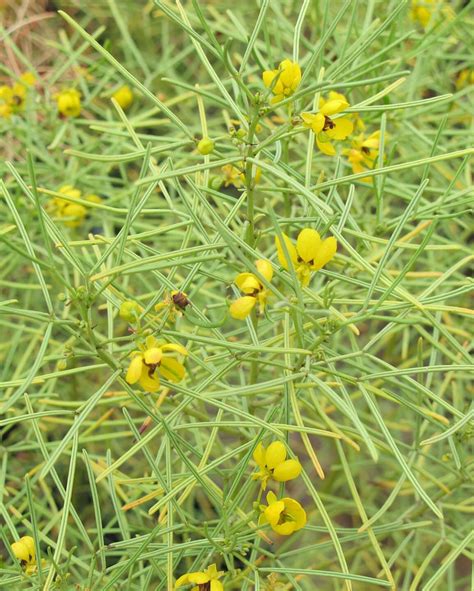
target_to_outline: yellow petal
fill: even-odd
[[[144,361],[146,364],[151,365],[157,364],[161,361],[163,353],[162,354],[162,349],[158,347],[153,347],[151,348],[146,350],[143,355]]]
[[[268,260],[262,259],[258,259],[255,264],[258,271],[268,282],[271,282],[273,275],[273,269],[271,264]]]
[[[285,505],[283,501],[276,501],[268,506],[264,511],[264,514],[267,521],[272,526],[278,523],[281,513],[284,511]]]
[[[347,102],[345,95],[336,91],[330,91],[328,94],[329,100],[341,100],[345,102]]]
[[[142,371],[139,381],[140,386],[147,392],[153,393],[158,391],[160,386],[160,382],[158,374],[155,371],[150,377],[148,368],[144,364]]]
[[[210,591],[224,591],[224,589],[223,585],[219,580],[215,579],[210,581]]]
[[[154,336],[150,335],[146,337],[145,343],[146,349],[150,349],[159,346],[158,341]]]
[[[134,384],[139,381],[142,372],[143,362],[143,358],[141,354],[134,357],[131,361],[126,375],[126,381],[130,384]]]
[[[256,276],[251,273],[245,272],[247,273],[241,273],[236,277],[234,281],[237,286],[243,293],[247,294],[251,294],[255,291],[257,291],[260,289],[261,285]]]
[[[284,269],[289,270],[289,261],[285,252],[282,244],[278,236],[276,236],[275,241],[277,252],[278,259],[281,265]],[[290,259],[294,267],[297,262],[297,252],[295,247],[289,238],[286,234],[282,234],[285,246]]]
[[[342,140],[346,138],[353,132],[354,126],[353,122],[347,118],[344,117],[333,120],[334,126],[333,128],[326,131],[327,134],[331,139]]]
[[[291,535],[296,529],[295,523],[290,521],[280,524],[276,524],[272,525],[272,529],[276,532],[281,535]]]
[[[303,125],[309,128],[316,134],[322,131],[325,123],[325,116],[321,113],[314,114],[310,113],[302,113],[301,116],[303,120]]]
[[[216,578],[218,575],[216,564],[215,563],[210,565],[209,566],[206,570],[207,573],[211,579]]]
[[[323,105],[320,112],[324,115],[330,116],[338,113],[344,110],[349,107],[349,103],[347,101],[339,99],[329,100]]]
[[[176,580],[175,586],[176,588],[189,583],[189,574],[185,574],[183,575]]]
[[[287,453],[285,445],[282,442],[276,441],[271,443],[268,447],[266,451],[265,458],[265,463],[269,469],[274,469],[276,466],[285,461]]]
[[[24,542],[22,537],[19,541],[15,542],[11,545],[11,549],[14,555],[19,561],[30,562],[34,559],[34,541],[33,544],[33,555],[30,551],[29,544]]]
[[[277,498],[274,492],[272,491],[270,491],[267,493],[266,500],[268,504],[269,505],[277,501]]]
[[[183,355],[188,355],[188,353],[187,349],[183,346],[179,344],[169,343],[170,344],[165,344],[161,346],[161,350],[164,352],[169,351],[174,351],[179,353]]]
[[[297,88],[301,80],[301,70],[298,64],[287,59],[280,63],[279,69],[281,70],[280,78],[279,79],[285,88],[293,92]]]
[[[192,583],[199,585],[209,582],[210,578],[208,574],[204,572],[193,572],[195,573],[190,573],[188,576],[189,582]]]
[[[260,442],[255,449],[253,453],[253,458],[254,460],[260,468],[264,468],[265,466],[265,448],[261,442]]]
[[[276,70],[269,70],[263,72],[262,77],[264,84],[267,88],[271,87],[273,81],[280,71]]]
[[[279,482],[285,482],[297,478],[300,474],[302,469],[301,465],[298,460],[293,459],[289,459],[276,466],[273,473],[273,479]]]
[[[315,230],[310,228],[305,228],[298,235],[296,247],[297,253],[304,262],[308,262],[314,259],[320,246],[321,241],[319,233]]]
[[[322,152],[327,155],[331,156],[335,156],[336,155],[336,151],[333,145],[328,141],[327,136],[324,135],[326,134],[321,133],[316,136],[316,141],[317,145],[321,152]]]
[[[256,304],[256,298],[251,296],[245,296],[238,299],[232,303],[229,309],[230,314],[234,319],[243,320],[249,315]]]
[[[333,237],[329,237],[322,242],[316,257],[313,260],[312,270],[319,270],[324,266],[334,257],[337,250],[337,240]]]
[[[35,558],[35,545],[33,537],[29,536],[22,536],[19,541],[24,544],[27,548],[31,558],[33,561]]]
[[[167,380],[173,382],[179,382],[184,378],[186,371],[184,367],[180,362],[175,359],[171,357],[164,357],[161,362],[159,369],[160,374]]]
[[[299,502],[294,499],[290,498],[286,498],[282,499],[285,505],[285,512],[292,518],[295,525],[295,529],[301,529],[306,524],[307,520],[306,512],[300,504]]]

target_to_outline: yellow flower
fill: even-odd
[[[12,94],[13,96],[12,89],[7,85],[2,85],[0,88],[0,117],[9,118],[13,111],[11,101],[12,103]]]
[[[460,90],[474,84],[474,70],[466,68],[460,71],[457,76],[455,84],[457,90]]]
[[[134,99],[134,96],[132,91],[128,85],[125,85],[121,87],[112,95],[122,109],[125,110],[131,105]]]
[[[252,273],[241,273],[235,278],[235,283],[240,290],[244,295],[232,303],[229,310],[232,317],[236,319],[243,320],[248,316],[258,302],[259,308],[259,313],[262,314],[264,310],[268,296],[268,291],[257,276]],[[258,259],[255,264],[259,273],[270,283],[273,276],[273,270],[270,262],[263,259]]]
[[[443,0],[411,0],[410,17],[414,22],[418,22],[425,30],[433,21],[435,16],[441,13],[445,19],[451,20],[455,17],[455,13],[451,6]]]
[[[56,197],[50,201],[49,206],[57,216],[64,219],[62,220],[67,227],[77,227],[82,224],[87,214],[87,208],[80,204],[71,202],[65,199]],[[81,191],[70,185],[64,185],[58,189],[58,192],[74,199],[81,199]]]
[[[354,128],[354,122],[348,117],[340,117],[332,120],[332,116],[342,112],[350,106],[344,96],[335,93],[339,98],[334,98],[320,101],[319,106],[319,111],[316,113],[302,113],[303,125],[312,130],[316,137],[316,142],[320,150],[325,154],[332,156],[336,155],[336,151],[330,140],[342,140],[347,138],[352,132]]]
[[[20,540],[11,544],[11,549],[14,555],[24,568],[27,574],[31,574],[36,568],[36,557],[34,539],[30,536],[23,536]]]
[[[266,449],[260,442],[254,452],[253,458],[261,470],[257,473],[252,475],[253,479],[262,481],[262,489],[266,488],[268,480],[272,479],[278,482],[284,482],[295,479],[300,475],[302,467],[297,459],[286,459],[287,453],[286,449],[283,443],[278,441],[271,443]]]
[[[283,233],[283,237],[287,252],[297,276],[304,288],[308,285],[311,277],[311,272],[317,271],[323,267],[334,257],[337,250],[337,242],[335,238],[331,237],[321,240],[319,233],[313,229],[309,228],[305,228],[299,233],[295,247],[288,236]],[[281,243],[278,237],[275,238],[278,258],[280,263],[284,269],[289,270],[290,266],[287,256]]]
[[[36,78],[32,72],[27,71],[23,73],[20,77],[20,79],[25,85],[30,86],[34,86],[36,82]]]
[[[166,355],[169,352],[175,352],[185,355],[189,354],[183,346],[176,344],[165,344],[159,345],[158,341],[152,336],[146,338],[145,345],[131,354],[132,358],[126,376],[126,381],[130,384],[134,384],[138,382],[146,392],[155,392],[159,389],[160,383],[160,379],[159,374],[169,381],[174,382],[179,382],[184,378],[185,372],[184,366],[174,358]]]
[[[221,169],[224,177],[223,182],[225,188],[232,185],[236,188],[240,188],[243,187],[245,180],[245,174],[243,170],[243,163],[239,163],[239,168],[230,164],[224,165]],[[261,176],[261,170],[258,166],[255,171],[255,175],[253,179],[254,183],[259,183]]]
[[[380,131],[377,131],[366,137],[363,133],[353,138],[351,148],[343,151],[343,154],[346,155],[354,173],[359,173],[374,167],[379,152],[380,136]],[[361,179],[365,182],[371,182],[373,178],[369,177]]]
[[[76,89],[70,88],[71,89],[66,89],[55,95],[54,99],[55,98],[57,102],[57,107],[60,114],[66,117],[78,117],[81,112],[81,94]]]
[[[297,89],[301,81],[301,70],[298,64],[287,59],[280,62],[279,69],[264,71],[262,76],[265,86],[272,89],[272,93],[275,95],[271,102],[276,103],[293,94]]]
[[[289,497],[278,499],[273,492],[269,492],[266,498],[268,505],[261,505],[260,508],[262,512],[260,518],[259,524],[268,523],[275,532],[281,535],[289,535],[304,527],[307,521],[306,513],[300,503],[294,499]]]
[[[175,585],[175,589],[188,584],[192,584],[196,585],[190,591],[224,591],[223,584],[218,579],[224,575],[223,571],[217,571],[216,564],[212,564],[205,570],[196,572],[188,573],[178,578]]]

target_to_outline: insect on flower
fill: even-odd
[[[277,441],[271,443],[266,449],[260,442],[254,452],[253,457],[259,468],[259,472],[252,475],[252,479],[261,480],[262,489],[266,488],[269,478],[278,482],[284,482],[295,479],[300,475],[302,467],[297,459],[286,459],[287,455],[287,451],[283,443]]]
[[[130,384],[134,384],[138,382],[143,389],[148,392],[157,392],[160,386],[160,375],[170,382],[179,382],[185,377],[185,369],[182,363],[168,354],[170,353],[178,353],[185,356],[189,353],[182,345],[170,343],[160,345],[156,338],[152,336],[148,336],[144,344],[130,354],[132,358],[125,379]]]
[[[331,118],[344,111],[350,106],[343,96],[338,94],[338,98],[334,98],[327,100],[321,99],[319,102],[319,111],[316,113],[310,113],[306,112],[301,114],[304,126],[312,130],[316,137],[316,143],[318,147],[324,154],[332,156],[336,155],[336,151],[330,140],[344,140],[351,134],[354,128],[354,122],[348,117]]]
[[[291,96],[297,89],[301,81],[301,69],[298,64],[288,59],[284,59],[279,65],[278,69],[272,70],[264,71],[262,75],[263,81],[266,87],[271,89],[272,93],[275,95],[271,102],[275,103],[279,102],[285,98]]]
[[[223,584],[218,579],[224,575],[224,571],[217,571],[216,564],[213,564],[203,571],[194,572],[185,574],[178,578],[175,585],[175,589],[188,584],[192,584],[196,585],[190,591],[223,591],[224,589]]]
[[[186,309],[191,303],[187,296],[187,294],[181,291],[173,290],[171,294],[166,296],[163,301],[155,305],[155,311],[160,313],[168,308],[169,313],[167,320],[171,322],[175,322],[176,318],[182,316]]]
[[[278,258],[280,263],[284,269],[289,270],[290,266],[289,260],[290,260],[297,276],[304,288],[308,285],[311,277],[311,273],[319,270],[327,264],[334,257],[337,250],[337,242],[335,238],[331,237],[321,240],[319,233],[315,230],[310,228],[305,228],[299,234],[295,246],[286,234],[282,234],[287,253],[286,254],[282,244],[278,237],[275,238]]]
[[[275,532],[281,535],[289,535],[302,528],[306,525],[307,519],[306,512],[299,502],[288,496],[279,500],[273,492],[269,492],[266,498],[268,505],[260,505],[261,514],[259,521],[260,525],[268,523]]]
[[[263,314],[266,304],[268,296],[268,291],[258,277],[252,273],[240,273],[235,279],[235,283],[240,290],[244,295],[232,303],[229,310],[232,317],[236,319],[242,320],[246,318],[257,304],[259,313]],[[258,271],[268,282],[271,282],[273,275],[273,270],[270,262],[263,259],[258,259],[255,264]]]

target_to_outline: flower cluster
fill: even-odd
[[[274,441],[266,449],[260,442],[254,452],[253,458],[260,470],[251,477],[261,481],[261,491],[265,490],[270,479],[276,482],[285,482],[295,479],[300,475],[302,468],[298,459],[287,459],[287,451],[285,445],[278,441]],[[307,520],[306,512],[298,501],[290,497],[284,497],[279,500],[271,490],[266,497],[267,505],[259,504],[260,514],[259,524],[269,524],[274,531],[281,535],[289,535],[305,526]]]
[[[83,204],[60,197],[55,197],[48,202],[48,208],[52,214],[58,217],[67,226],[73,228],[80,226],[85,220],[87,213],[87,209]],[[74,200],[80,200],[82,195],[80,190],[70,185],[65,185],[59,188],[57,192]],[[82,200],[92,203],[101,203],[101,198],[94,194],[87,194],[82,197]]]
[[[19,80],[11,85],[0,85],[0,117],[7,118],[14,114],[18,114],[24,110],[28,91],[28,88],[33,86],[37,80],[31,72],[26,72],[20,76]]]

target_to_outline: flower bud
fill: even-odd
[[[141,307],[135,302],[130,300],[126,300],[126,301],[122,303],[120,307],[119,316],[123,319],[131,323],[135,323],[141,311]]]
[[[197,148],[198,152],[202,155],[207,155],[213,152],[215,145],[213,141],[209,138],[205,137],[198,142]]]

